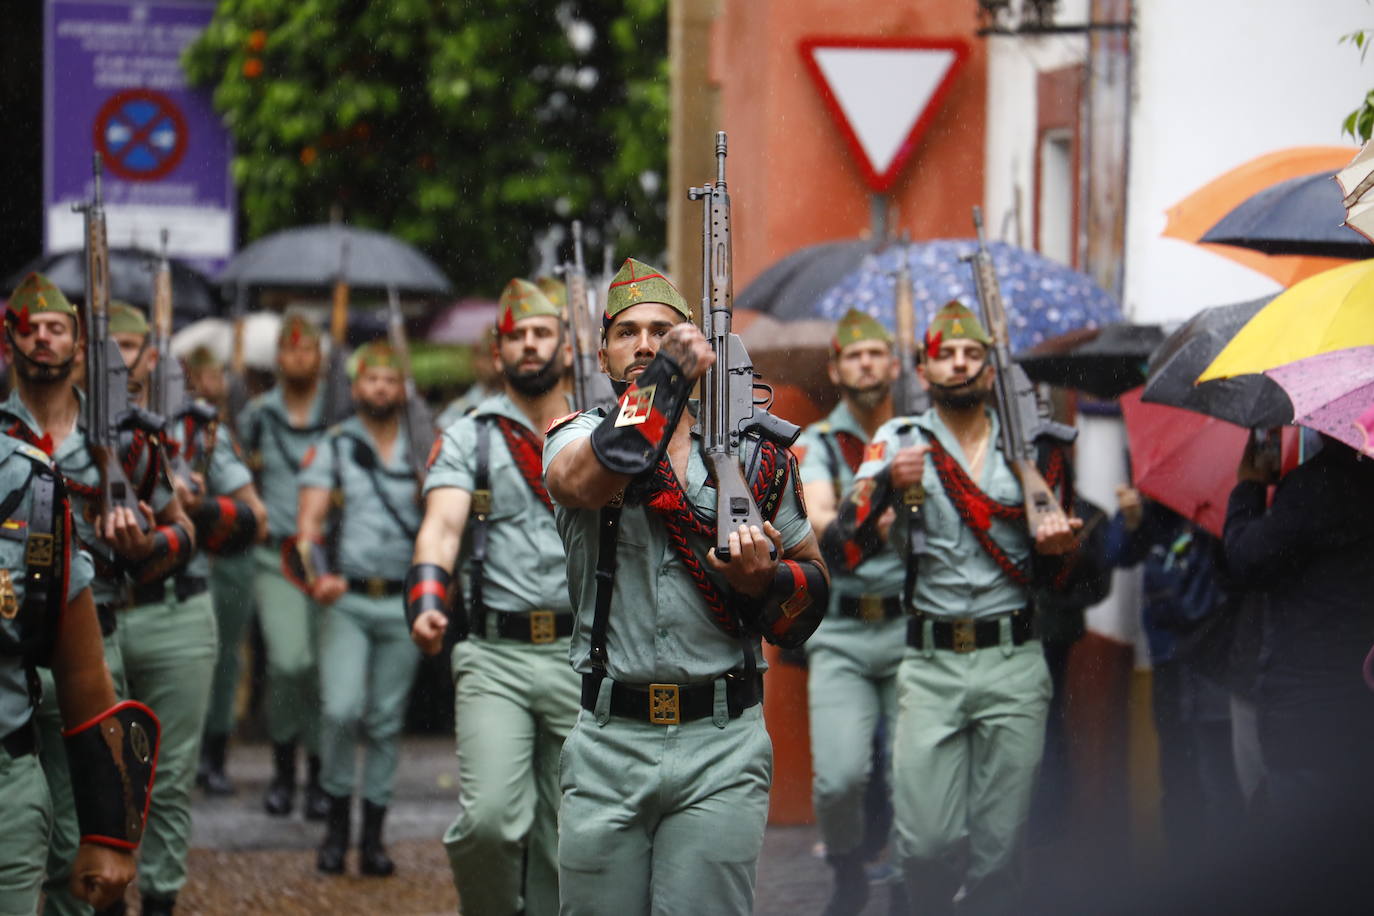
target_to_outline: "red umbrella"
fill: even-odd
[[[1140,387],[1121,396],[1120,400],[1136,489],[1193,521],[1220,538],[1222,534],[1229,495],[1236,482],[1236,470],[1250,432],[1244,428],[1203,414],[1165,405],[1142,402]],[[1298,431],[1292,426],[1282,430],[1282,468],[1285,473],[1298,463]]]

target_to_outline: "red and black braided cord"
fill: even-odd
[[[496,420],[505,439],[509,451],[517,467],[535,496],[552,512],[552,499],[542,481],[543,470],[541,445],[533,433],[512,419],[498,416]]]

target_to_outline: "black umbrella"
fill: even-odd
[[[1066,350],[1048,345],[1014,356],[1033,381],[1077,389],[1101,399],[1113,399],[1144,382],[1149,356],[1165,339],[1160,326],[1117,323],[1073,334],[1073,343]]]
[[[155,275],[160,255],[151,251],[135,248],[112,248],[109,252],[110,297],[147,309],[151,308]],[[170,258],[175,323],[177,327],[222,312],[222,304],[214,285],[205,275],[184,262]],[[81,249],[51,253],[34,260],[4,280],[1,295],[8,295],[31,271],[43,274],[66,295],[75,301],[85,300],[85,255]]]
[[[1374,257],[1374,245],[1357,232],[1345,226],[1346,213],[1340,188],[1333,178],[1335,171],[1326,171],[1281,182],[1254,195],[1235,208],[1201,237],[1200,242],[1223,244],[1252,249],[1273,255],[1324,256],[1357,259]]]
[[[814,307],[824,294],[858,266],[864,257],[880,248],[880,244],[865,239],[822,243],[798,250],[771,265],[736,296],[735,306],[764,312],[784,321],[816,318]]]
[[[1141,400],[1174,406],[1215,417],[1244,427],[1263,428],[1285,425],[1293,420],[1293,407],[1287,395],[1277,383],[1264,374],[1243,375],[1195,384],[1197,378],[1241,328],[1275,296],[1271,295],[1257,300],[1204,309],[1170,335],[1151,357],[1149,377]]]
[[[450,284],[446,276],[431,260],[409,244],[387,234],[337,223],[330,223],[289,229],[274,233],[256,241],[237,254],[218,276],[219,281],[227,285],[265,287],[329,287],[337,281],[342,264],[346,282],[352,287],[379,289],[395,288],[400,293],[441,295],[449,292]]]

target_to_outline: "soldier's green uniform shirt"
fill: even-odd
[[[849,490],[855,475],[846,462],[833,434],[841,432],[851,434],[863,442],[868,442],[867,433],[854,419],[846,404],[842,400],[824,420],[806,427],[794,446],[794,451],[802,454],[799,470],[802,484],[838,482],[837,502]],[[863,595],[892,596],[900,594],[904,579],[904,561],[900,550],[884,550],[861,563],[852,573],[837,569],[830,569],[831,587],[828,615],[835,615],[840,596],[854,597]]]
[[[32,509],[32,491],[27,485],[36,465],[51,467],[50,459],[41,450],[8,436],[0,436],[0,493],[6,496],[20,490],[25,492],[19,503],[2,522],[12,520],[24,523],[11,537],[9,528],[0,532],[0,569],[8,571],[16,599],[21,606],[24,600],[26,575],[25,552],[28,523]],[[0,655],[0,737],[7,735],[31,720],[32,708],[23,658]],[[94,571],[89,555],[77,548],[70,552],[67,599],[72,601],[82,589],[93,585]],[[0,627],[11,633],[13,622],[0,618]]]
[[[80,405],[76,427],[55,450],[52,457],[54,464],[67,480],[88,488],[97,488],[100,482],[99,470],[88,448],[84,426],[86,395],[79,389],[74,389]],[[111,550],[96,538],[92,520],[87,517],[87,500],[69,488],[75,534],[82,546],[88,546],[98,558],[112,556]],[[0,426],[8,430],[14,422],[20,422],[38,439],[42,439],[43,431],[15,389],[0,406]],[[102,575],[92,582],[93,597],[97,604],[121,605],[127,601],[127,583],[123,576]],[[172,500],[173,493],[159,474],[149,502],[155,512],[163,510]],[[145,440],[130,479],[136,489],[145,476],[151,456]]]
[[[414,539],[421,517],[416,501],[416,482],[410,467],[407,437],[398,434],[389,461],[384,462],[366,428],[356,416],[332,427],[305,460],[297,480],[299,487],[335,488],[336,481],[346,495],[338,540],[337,574],[357,578],[379,577],[396,581],[403,579],[410,565]]]
[[[553,525],[510,523],[518,519],[551,518],[549,510],[532,491],[510,453],[501,430],[494,420],[488,420],[489,451],[488,456],[489,487],[494,495],[487,532],[487,562],[484,566],[483,602],[487,610],[511,613],[539,610],[567,611],[570,606],[563,543]],[[478,415],[506,417],[537,434],[526,416],[504,392],[483,401],[472,415],[461,417],[443,432],[441,449],[425,477],[425,493],[442,486],[474,491],[477,460]],[[463,567],[465,590],[471,586],[470,536],[464,538]],[[474,520],[470,512],[466,529],[470,532]]]
[[[615,681],[632,684],[701,682],[715,678],[742,666],[741,642],[717,627],[691,576],[672,548],[665,525],[645,506],[627,506],[621,512],[618,555],[607,634],[607,674]],[[567,551],[568,589],[578,616],[569,654],[576,671],[590,674],[590,640],[596,589],[596,561],[599,549],[599,510],[568,509],[557,505],[556,520]],[[714,520],[716,495],[694,434],[684,490],[690,502],[700,509],[704,518]],[[811,533],[809,522],[789,482],[772,524],[781,532],[785,551],[802,543]],[[565,446],[592,433],[605,416],[600,409],[584,412],[555,429],[545,442],[544,460],[546,469]],[[725,593],[727,582],[708,565],[705,554],[709,545],[694,537],[688,539],[706,575]],[[757,658],[758,636],[747,640]]]
[[[221,424],[217,430],[215,445],[211,452],[210,459],[206,473],[206,486],[210,496],[227,496],[253,481],[252,473],[242,459],[227,427]],[[183,572],[181,576],[207,578],[210,573],[210,559],[198,545],[197,551]]]
[[[319,441],[324,430],[323,413],[323,392],[317,395],[311,407],[306,428],[293,428],[280,388],[275,388],[252,399],[246,408],[240,421],[240,429],[243,445],[261,461],[258,473],[259,491],[268,513],[269,535],[275,541],[296,533],[297,477],[307,450]]]
[[[918,565],[913,602],[915,609],[925,614],[964,617],[988,617],[1023,609],[1029,600],[1029,590],[1015,583],[987,553],[961,519],[941,484],[933,461],[928,455],[924,463],[923,482],[926,494],[921,513],[927,543]],[[854,478],[869,478],[890,464],[895,453],[904,446],[898,432],[911,423],[939,442],[967,473],[968,467],[960,445],[934,408],[914,418],[893,418],[876,431],[871,449],[881,451],[880,456],[863,462]],[[980,479],[974,481],[984,493],[996,501],[1015,506],[1022,502],[1021,485],[1002,455],[999,445],[1000,423],[995,411],[986,411],[991,422],[990,439]],[[1029,560],[1032,545],[1024,520],[992,518],[989,534],[1013,562],[1020,564]],[[890,543],[900,550],[905,538],[905,520],[900,512],[889,534]],[[922,433],[913,429],[914,444],[924,444]]]

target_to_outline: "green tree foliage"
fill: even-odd
[[[1343,123],[1343,131],[1361,142],[1368,141],[1374,131],[1374,90],[1367,92],[1360,106],[1348,115]],[[1374,38],[1374,30],[1360,30],[1341,37],[1340,42],[1354,44],[1359,50],[1363,61]]]
[[[449,274],[458,290],[494,294],[512,276],[530,271],[533,238],[551,225],[580,217],[592,236],[603,227],[619,253],[653,256],[664,248],[668,113],[666,0],[568,0],[554,4],[507,0],[220,0],[214,19],[183,61],[193,83],[209,87],[237,145],[233,167],[249,239],[286,227],[326,220],[337,203],[351,223],[391,232],[425,249]]]

